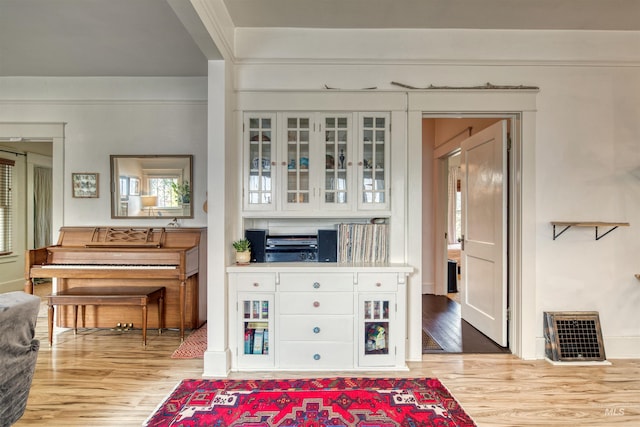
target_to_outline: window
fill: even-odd
[[[0,255],[7,255],[12,253],[12,181],[13,169],[15,162],[11,160],[0,158]]]
[[[149,194],[152,195],[157,196],[157,207],[162,208],[175,207],[179,206],[179,201],[176,193],[174,189],[179,182],[177,178],[169,177],[155,177],[148,179],[149,189]]]

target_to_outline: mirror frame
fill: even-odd
[[[110,155],[111,219],[181,219],[194,217],[193,188],[193,155]],[[141,173],[145,169],[154,169],[142,167],[145,160],[149,163],[158,163],[157,170],[179,169],[162,165],[174,160],[184,161],[188,171],[183,170],[182,179],[189,184],[188,203],[188,211],[185,212],[185,207],[155,208],[151,205],[147,207],[148,215],[136,215],[122,214],[123,207],[129,210],[129,202],[135,200],[140,213],[144,209],[143,197],[147,195],[147,174]],[[140,174],[122,173],[118,160],[133,160],[138,159],[140,166]]]

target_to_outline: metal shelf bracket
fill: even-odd
[[[553,240],[555,240],[572,226],[570,225],[565,226],[562,230],[557,233],[556,232],[556,224],[553,224]]]
[[[595,226],[595,241],[600,240],[600,239],[613,231],[619,227],[616,225],[614,226],[604,233],[600,235],[598,233],[598,226]]]
[[[595,227],[595,241],[599,240],[621,226],[629,226],[629,223],[605,222],[568,222],[552,221],[551,223],[553,227],[553,240],[555,240],[566,231],[573,226],[582,227]],[[601,234],[600,235],[599,228],[601,227],[609,227],[609,229]],[[564,227],[558,231],[556,227]]]

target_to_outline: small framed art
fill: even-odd
[[[129,195],[134,196],[139,196],[140,194],[140,179],[136,177],[130,177],[129,180],[130,183],[129,188]]]
[[[99,173],[90,173],[84,172],[82,173],[72,173],[72,193],[74,198],[99,198],[98,188],[99,189]]]

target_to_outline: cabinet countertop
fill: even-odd
[[[252,263],[248,265],[231,265],[226,268],[228,273],[268,272],[274,273],[285,272],[339,272],[352,273],[357,272],[361,273],[390,272],[400,272],[409,274],[413,272],[414,268],[408,264],[396,263],[381,264],[353,263],[326,263],[304,262],[274,262],[270,263]]]

